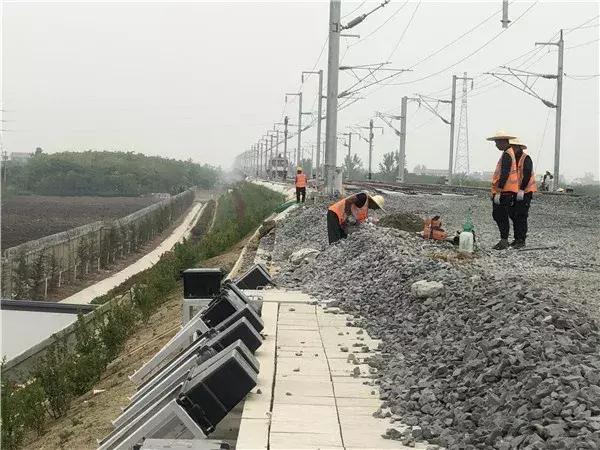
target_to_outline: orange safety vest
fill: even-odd
[[[347,198],[345,198],[333,204],[327,209],[334,212],[337,215],[339,223],[343,226],[346,221],[346,216],[345,205]],[[368,215],[368,199],[363,206],[359,208],[352,203],[351,208],[352,215],[356,218],[357,222],[362,223],[367,219]]]
[[[301,188],[306,187],[307,183],[307,179],[306,174],[302,173],[301,174],[297,174],[295,178],[295,185],[297,188]]]
[[[345,208],[345,204],[346,200],[345,198],[341,200],[340,200],[333,204],[328,208],[328,210],[333,212],[337,215],[339,224],[343,226],[346,220]]]
[[[353,204],[351,206],[351,211],[354,217],[356,218],[357,222],[362,223],[368,218],[368,198],[364,205],[360,208]]]
[[[501,192],[509,192],[516,193],[520,190],[520,186],[523,178],[523,167],[525,158],[528,154],[524,151],[517,165],[514,149],[510,146],[506,151],[511,158],[511,166],[508,178]],[[497,164],[493,177],[491,191],[493,195],[499,192],[497,186],[500,179],[503,154]],[[525,193],[533,192],[537,192],[537,187],[533,170],[530,179],[525,189]]]
[[[448,236],[446,232],[441,228],[442,222],[438,215],[434,217],[426,219],[424,226],[423,234],[423,238],[429,240],[445,240]]]

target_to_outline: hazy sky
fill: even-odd
[[[287,113],[295,124],[297,112],[296,99],[284,104],[284,93],[304,90],[304,112],[316,110],[316,77],[300,85],[301,70],[326,69],[327,47],[318,58],[327,38],[328,2],[112,3],[4,2],[2,23],[2,77],[3,141],[7,151],[31,151],[39,145],[48,151],[99,149],[128,150],[229,166],[234,156],[245,150]],[[475,79],[468,106],[471,170],[493,170],[499,152],[483,138],[501,128],[519,135],[528,145],[539,174],[553,166],[555,113],[538,100],[483,73],[524,54],[511,65],[534,72],[556,73],[556,47],[546,47],[533,53],[535,41],[547,41],[565,27],[564,100],[561,172],[570,178],[599,170],[599,77],[599,58],[598,2],[511,2],[508,16],[515,22],[501,35],[501,0],[464,3],[394,0],[352,30],[363,39],[343,38],[341,48],[343,66],[391,61],[390,68],[414,68],[391,81],[395,85],[375,86],[360,93],[366,98],[339,112],[338,132],[345,132],[352,125],[366,126],[376,110],[399,112],[400,97],[420,93],[448,99],[452,75],[466,73]],[[408,103],[407,167],[411,170],[417,163],[432,168],[447,168],[449,127],[416,103]],[[378,118],[375,125],[386,127],[383,136],[376,134],[373,160],[378,163],[383,153],[397,148],[398,138]],[[342,2],[342,16],[360,8],[343,19],[344,23],[377,5],[373,2]],[[556,81],[540,78],[533,87],[542,98],[553,100]],[[463,38],[420,64],[414,65],[494,14],[492,18]],[[369,146],[355,137],[352,146],[366,164]],[[340,75],[340,91],[352,84],[352,76],[345,72]],[[314,127],[302,135],[308,146],[316,142]],[[439,112],[449,117],[448,107],[442,104]],[[499,35],[471,57],[464,58]],[[587,21],[586,27],[567,31]]]

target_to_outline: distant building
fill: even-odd
[[[489,181],[491,180],[493,176],[493,172],[487,171],[483,171],[479,172],[471,172],[469,175],[470,177],[475,178],[479,180],[485,181]]]
[[[420,167],[415,167],[415,174],[418,175],[436,176],[440,177],[444,177],[448,176],[448,170],[446,169],[430,169],[422,166]]]
[[[30,152],[11,152],[10,156],[10,160],[12,161],[19,162],[24,162],[31,158],[34,154]]]

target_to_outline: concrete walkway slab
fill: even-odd
[[[276,328],[275,355],[268,350],[256,352],[262,367],[258,389],[271,387],[273,393],[260,398],[254,392],[248,396],[242,417],[242,425],[236,448],[243,449],[257,448],[280,449],[404,449],[400,442],[385,439],[381,436],[391,427],[402,429],[399,425],[384,419],[374,418],[373,414],[381,405],[378,386],[374,384],[372,369],[363,360],[375,354],[378,341],[359,328],[346,325],[348,315],[326,313],[308,295],[275,289],[263,291],[262,296],[270,301],[263,303],[263,318],[266,327],[273,327],[264,317],[264,307],[278,305],[277,315],[272,310],[268,320],[274,320]],[[266,437],[260,417],[263,413],[271,417]],[[269,410],[265,411],[267,398],[271,401]],[[358,364],[347,360],[351,354]],[[297,299],[305,303],[294,303]],[[416,448],[426,448],[417,444]]]

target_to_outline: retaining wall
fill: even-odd
[[[84,278],[89,274],[111,266],[117,260],[136,250],[174,222],[190,207],[194,199],[194,190],[189,190],[146,207],[122,218],[109,221],[99,221],[29,242],[7,249],[2,256],[2,297],[7,299],[22,298],[45,299],[56,287]]]

